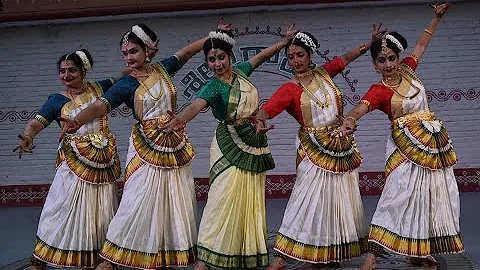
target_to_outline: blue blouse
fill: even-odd
[[[136,78],[130,75],[126,75],[115,83],[104,95],[103,99],[109,102],[110,108],[108,109],[112,110],[124,103],[131,109],[134,110],[134,102],[135,92],[140,85],[140,84]],[[182,67],[179,57],[175,55],[173,55],[168,58],[162,60],[157,64],[160,64],[171,77]]]
[[[42,106],[37,114],[47,121],[48,123],[41,121],[47,127],[51,122],[55,120],[59,123],[58,119],[61,115],[61,111],[63,107],[67,102],[71,101],[71,99],[59,93],[51,94],[46,101]],[[114,79],[106,79],[97,82],[101,87],[104,93],[113,85]]]

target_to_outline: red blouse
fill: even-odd
[[[382,84],[373,84],[367,92],[362,98],[362,101],[367,101],[369,111],[374,111],[372,110],[378,109],[382,111],[391,119],[392,119],[391,103],[391,99],[394,94],[392,90]],[[414,71],[418,65],[417,61],[413,56],[409,56],[405,58],[400,62],[409,66]]]
[[[285,110],[296,119],[299,124],[303,126],[304,125],[301,108],[301,96],[303,92],[302,88],[298,84],[291,82],[285,83],[273,94],[262,108],[266,111],[270,118],[273,118]],[[345,63],[341,57],[338,57],[322,65],[322,67],[332,78],[342,71],[345,67]]]

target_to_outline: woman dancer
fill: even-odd
[[[285,39],[263,50],[249,60],[232,67],[231,55],[235,40],[230,32],[221,31],[211,32],[210,37],[204,44],[203,49],[208,66],[214,73],[214,78],[199,91],[197,98],[166,126],[167,132],[182,130],[185,124],[193,119],[204,108],[210,106],[214,115],[220,122],[217,126],[210,150],[210,189],[200,225],[198,245],[198,263],[196,269],[208,269],[207,265],[212,267],[243,269],[268,266],[268,254],[265,213],[265,172],[275,166],[268,147],[266,135],[255,134],[255,128],[251,123],[258,108],[258,91],[247,78],[257,67],[284,47],[297,31],[293,29],[293,25],[287,30]]]
[[[116,182],[121,173],[115,138],[108,128],[106,116],[88,122],[74,134],[66,136],[59,144],[57,155],[55,176],[48,193],[40,218],[37,233],[37,241],[32,258],[32,269],[45,269],[47,264],[59,267],[74,267],[91,268],[97,266],[99,262],[99,252],[104,242],[108,226],[118,206]],[[99,99],[113,83],[113,79],[96,82],[89,82],[85,81],[86,72],[90,70],[93,65],[92,57],[87,50],[83,49],[61,56],[57,63],[60,79],[66,88],[59,93],[50,95],[35,117],[26,125],[23,134],[19,135],[20,141],[18,148],[19,157],[26,152],[32,152],[34,137],[52,122],[62,117],[73,117],[85,107]]]
[[[352,133],[357,120],[367,113],[377,109],[383,111],[392,122],[391,133],[387,143],[386,183],[374,214],[368,238],[370,252],[361,269],[373,269],[377,255],[385,248],[396,253],[406,255],[409,263],[430,266],[437,265],[431,254],[462,252],[464,248],[459,231],[459,222],[460,206],[458,190],[452,167],[457,161],[455,152],[442,121],[437,119],[429,108],[424,86],[415,73],[416,68],[445,12],[448,8],[448,3],[434,6],[434,17],[417,42],[412,54],[400,61],[399,55],[407,46],[407,42],[399,33],[391,32],[383,39],[375,42],[370,49],[376,70],[383,76],[380,83],[372,85],[359,104],[347,114],[342,126],[335,134],[340,135]]]
[[[386,30],[382,30],[380,26],[373,25],[372,40],[318,67],[312,64],[312,54],[317,51],[319,46],[315,37],[307,32],[299,32],[287,46],[285,51],[289,64],[295,75],[293,79],[280,87],[257,114],[257,132],[265,132],[265,120],[272,118],[285,110],[294,117],[301,126],[297,138],[297,176],[294,188],[286,208],[281,226],[277,234],[274,249],[274,259],[268,269],[284,269],[287,257],[316,264],[321,263],[320,267],[330,267],[356,256],[360,256],[365,247],[367,231],[362,202],[358,185],[358,169],[362,160],[353,137],[349,136],[343,139],[330,137],[330,132],[339,126],[335,115],[343,113],[343,100],[342,93],[332,79],[351,62],[366,52],[372,42],[382,37]]]
[[[133,110],[137,123],[133,126],[126,165],[124,192],[117,212],[108,229],[107,238],[100,255],[108,261],[101,264],[99,269],[111,269],[113,264],[144,269],[172,269],[167,266],[186,266],[196,261],[197,228],[196,223],[196,200],[194,184],[190,163],[194,155],[194,150],[184,130],[167,134],[160,129],[171,120],[167,111],[176,110],[176,90],[170,77],[181,68],[183,64],[199,51],[207,37],[191,43],[171,56],[156,63],[150,63],[157,50],[158,39],[155,33],[144,24],[133,25],[131,30],[124,34],[120,42],[121,49],[127,66],[132,68],[132,73],[118,81],[106,95],[72,119],[66,119],[65,132],[72,132],[91,120],[103,115],[123,103]],[[229,25],[222,24],[218,26],[228,30]]]

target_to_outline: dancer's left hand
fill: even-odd
[[[378,26],[374,23],[372,26],[372,41],[378,40],[382,38],[385,34],[387,32],[387,28],[383,28],[382,30],[382,24],[381,22]]]

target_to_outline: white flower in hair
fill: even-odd
[[[404,49],[400,41],[397,40],[393,35],[387,34],[386,37],[386,39],[390,40],[391,42],[395,44],[395,45],[400,51],[400,52],[404,50]]]
[[[295,36],[294,39],[298,39],[307,46],[314,52],[318,51],[317,50],[317,47],[315,43],[312,39],[311,37],[310,37],[306,34],[302,32],[298,32]]]
[[[140,26],[136,25],[133,25],[131,31],[132,32],[145,43],[146,46],[152,49],[153,49],[156,47],[154,42],[145,32]]]
[[[224,41],[232,46],[232,47],[235,46],[236,41],[231,37],[226,34],[226,33],[214,31],[211,31],[209,34],[209,38],[214,38],[219,39],[223,41]]]
[[[87,56],[86,55],[83,51],[75,51],[75,54],[79,56],[83,64],[83,67],[85,71],[87,71],[91,70],[91,65],[89,61]]]

